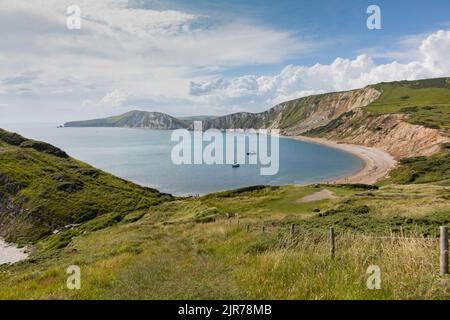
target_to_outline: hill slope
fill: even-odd
[[[10,241],[24,243],[35,241],[66,225],[82,223],[102,215],[114,213],[119,216],[145,208],[161,202],[171,200],[171,196],[160,193],[156,190],[145,188],[115,177],[69,157],[61,150],[48,144],[27,139],[15,134],[0,129],[0,235]]]
[[[374,101],[380,96],[380,92],[370,87],[366,88],[343,92],[323,94],[310,96],[282,103],[262,113],[238,113],[217,118],[207,122],[206,127],[211,128],[225,129],[232,128],[273,128],[280,129],[284,135],[297,135],[302,134],[312,129],[326,124],[347,112],[367,105]]]
[[[131,111],[121,115],[106,118],[83,121],[68,122],[63,125],[66,127],[117,127],[138,128],[161,129],[173,130],[174,129],[184,128],[188,126],[185,122],[172,117],[166,114],[157,112]]]

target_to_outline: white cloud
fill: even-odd
[[[228,68],[244,65],[278,63],[289,57],[308,51],[317,46],[289,32],[267,27],[250,21],[238,20],[224,22],[210,17],[174,10],[154,10],[129,7],[129,0],[76,0],[75,4],[81,8],[82,21],[80,30],[67,30],[66,25],[66,8],[75,2],[69,0],[0,1],[0,95],[0,99],[10,99],[16,105],[21,103],[17,97],[25,93],[30,96],[39,95],[39,101],[48,107],[41,108],[43,116],[51,114],[51,106],[72,108],[81,105],[83,101],[94,101],[93,105],[99,106],[102,99],[118,87],[134,97],[155,102],[160,97],[168,110],[173,113],[179,100],[184,102],[180,109],[197,106],[200,100],[189,96],[189,82],[199,77]],[[19,76],[39,71],[34,77]],[[173,104],[166,103],[166,97],[172,97]],[[28,82],[25,87],[19,87],[19,82]],[[23,100],[23,104],[31,102]]]
[[[100,103],[104,105],[109,105],[113,107],[117,107],[122,105],[123,102],[127,99],[128,95],[122,91],[118,89],[115,89],[115,90],[111,92],[106,95],[101,99]]]
[[[422,43],[420,47],[420,51],[424,57],[425,67],[433,72],[434,75],[447,75],[450,71],[450,61],[449,57],[450,49],[450,31],[445,31],[441,30],[426,38]]]
[[[122,107],[129,97],[129,95],[124,91],[120,89],[115,89],[108,93],[101,98],[97,101],[93,101],[92,99],[85,99],[82,103],[82,107],[93,108],[103,108],[107,110],[118,109],[116,108]]]
[[[375,62],[378,52],[369,50],[353,59],[336,58],[332,63],[309,66],[288,65],[275,75],[247,75],[228,79],[222,75],[224,71],[242,66],[281,63],[291,57],[296,57],[325,45],[305,40],[290,32],[239,19],[224,22],[211,17],[175,10],[153,10],[130,7],[126,0],[75,0],[82,13],[82,29],[74,32],[66,28],[66,8],[75,3],[69,0],[0,1],[0,102],[7,104],[10,111],[22,119],[21,110],[26,110],[33,117],[38,113],[44,117],[67,115],[84,118],[111,114],[111,109],[125,111],[130,108],[146,108],[175,115],[196,114],[222,114],[239,111],[260,111],[278,102],[316,93],[356,88],[375,82],[449,75],[450,63],[447,56],[450,48],[450,34],[447,30],[401,40],[403,51],[392,51],[389,56],[396,61],[379,65]],[[90,108],[81,108],[82,104]]]
[[[224,104],[233,105],[237,100],[246,101],[258,101],[260,105],[267,107],[276,103],[308,95],[326,92],[347,90],[385,81],[410,80],[431,77],[450,76],[450,60],[448,56],[450,49],[450,31],[441,30],[427,36],[420,42],[419,47],[414,49],[419,52],[418,59],[403,63],[395,62],[377,65],[369,55],[362,54],[353,59],[337,58],[329,65],[319,64],[309,67],[290,65],[286,67],[278,74],[274,76],[262,76],[248,75],[230,79],[217,78],[200,82],[191,82],[190,91],[192,95],[201,97],[206,101],[220,101]]]

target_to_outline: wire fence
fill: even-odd
[[[262,224],[257,225],[253,224],[245,224],[241,222],[238,217],[227,216],[228,224],[231,225],[233,224],[238,227],[244,229],[247,233],[254,232],[267,233],[275,231],[281,231],[289,233],[292,236],[297,236],[303,234],[312,234],[319,235],[322,237],[328,237],[329,241],[329,250],[331,259],[335,259],[337,244],[336,240],[341,235],[335,231],[334,227],[331,227],[327,230],[314,230],[314,232],[302,233],[302,230],[298,228],[298,225],[294,224],[287,226],[278,226]],[[367,235],[352,233],[351,236],[357,238],[373,240],[408,241],[435,241],[439,243],[440,256],[440,275],[443,276],[449,274],[449,251],[448,228],[447,226],[441,226],[439,229],[440,237],[416,237],[406,236],[402,228],[400,231],[400,236],[393,235],[387,236],[383,236]]]

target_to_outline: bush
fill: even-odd
[[[370,213],[371,209],[367,205],[363,205],[363,206],[354,207],[350,209],[350,212],[353,214],[357,215],[361,215]]]
[[[209,196],[218,197],[224,197],[222,198],[232,197],[252,192],[256,192],[264,190],[272,191],[274,190],[278,190],[279,188],[278,186],[274,186],[256,185],[258,186],[254,186],[246,187],[230,191],[221,192],[214,194],[213,194]]]
[[[84,186],[83,182],[79,181],[70,182],[66,181],[67,182],[62,182],[57,184],[57,188],[58,190],[63,192],[72,193],[82,190]]]
[[[0,129],[0,139],[8,144],[16,146],[18,146],[22,143],[28,140],[25,138],[15,133],[13,133]]]
[[[406,107],[399,110],[403,113],[416,113],[418,111],[418,107]]]
[[[86,231],[92,232],[110,227],[120,222],[124,219],[125,214],[121,213],[110,213],[99,217],[84,224],[82,228]]]
[[[352,189],[359,190],[378,190],[379,188],[378,186],[374,185],[362,184],[359,183],[355,184],[343,184],[338,186],[345,189],[349,189],[354,190]]]
[[[68,158],[68,156],[65,152],[58,148],[49,144],[42,142],[30,140],[29,140],[22,142],[20,145],[21,148],[31,148],[37,151],[42,152],[62,158]]]

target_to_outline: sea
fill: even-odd
[[[307,184],[330,181],[336,178],[352,174],[363,166],[362,160],[352,154],[333,148],[317,144],[299,141],[289,138],[280,138],[278,170],[275,175],[261,175],[261,167],[265,166],[259,162],[251,165],[249,158],[236,169],[230,164],[178,164],[173,161],[172,151],[180,142],[172,140],[173,130],[160,130],[121,128],[57,128],[57,124],[49,123],[28,123],[26,124],[0,124],[2,128],[19,133],[25,137],[50,143],[66,151],[70,156],[117,176],[144,186],[155,188],[162,192],[180,196],[199,195],[257,185]],[[193,154],[195,146],[205,149],[210,142],[206,142],[191,133]],[[258,156],[252,154],[260,150],[251,150],[247,138],[244,142],[247,157]],[[267,137],[268,156],[271,150],[270,145],[271,137]],[[236,142],[236,151],[239,147],[239,142]]]

